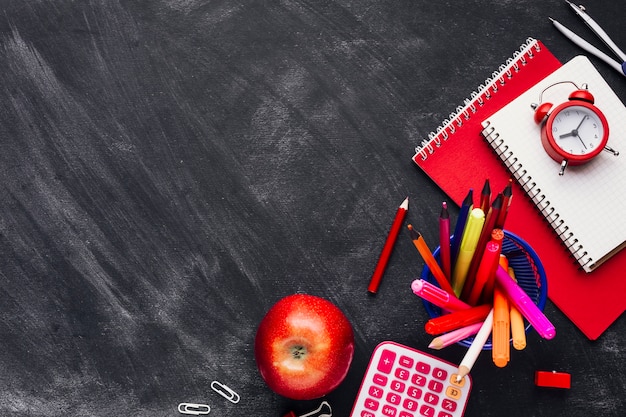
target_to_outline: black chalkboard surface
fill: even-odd
[[[409,195],[408,221],[419,226],[427,241],[436,242],[436,218],[445,196],[412,162],[413,148],[530,36],[539,38],[563,61],[583,52],[550,26],[549,15],[601,45],[562,1],[470,2],[384,1],[208,1],[192,0],[42,1],[2,0],[0,6],[0,414],[4,416],[177,416],[180,402],[208,404],[215,416],[281,416],[293,409],[297,416],[316,408],[320,401],[291,401],[268,390],[256,369],[252,346],[257,325],[269,307],[284,295],[301,292],[325,297],[341,308],[353,324],[356,340],[355,357],[345,382],[325,399],[333,406],[333,416],[348,417],[371,351],[382,340],[393,340],[425,351],[430,340],[422,328],[428,315],[408,287],[424,265],[407,235],[400,235],[377,296],[368,296],[366,288],[397,206]],[[626,358],[626,322],[621,317],[598,341],[590,342],[549,302],[545,311],[558,327],[558,337],[548,342],[530,332],[527,350],[514,353],[510,366],[498,370],[484,354],[472,370],[475,385],[465,416],[622,416],[626,386],[619,369]],[[595,1],[587,8],[622,47],[626,47],[621,21],[626,10],[621,2]],[[572,374],[571,390],[540,389],[533,384],[534,370],[557,370]],[[625,79],[595,58],[594,62],[623,101],[626,97]],[[226,384],[241,396],[239,403],[230,403],[210,389],[212,380]],[[454,345],[436,354],[457,364],[466,349]]]

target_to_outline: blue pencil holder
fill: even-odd
[[[507,256],[509,267],[513,268],[518,285],[522,288],[538,307],[543,311],[547,300],[547,281],[545,271],[538,256],[531,246],[517,235],[505,230],[502,246],[502,254]],[[440,308],[425,300],[422,300],[425,308],[429,316],[433,318],[441,316],[442,312]],[[422,271],[420,278],[434,285],[439,286],[427,265],[425,265]],[[469,348],[475,337],[469,337],[457,343]],[[485,344],[482,350],[491,350],[492,346],[490,337]],[[440,249],[438,246],[432,254],[438,262]],[[531,326],[526,322],[526,332],[528,332]]]

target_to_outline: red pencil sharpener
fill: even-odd
[[[535,371],[535,385],[541,387],[559,388],[568,389],[571,387],[571,375],[568,373],[552,371]]]

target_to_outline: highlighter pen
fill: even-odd
[[[440,287],[445,291],[453,295],[453,290],[448,279],[440,267],[430,250],[422,235],[415,231],[410,223],[407,227],[414,245],[424,260]]]
[[[458,257],[453,274],[452,287],[456,296],[460,296],[465,282],[468,270],[478,242],[485,219],[485,213],[479,208],[474,208],[470,213],[462,239]]]
[[[488,276],[488,279],[483,288],[482,292],[481,301],[484,302],[493,302],[493,292],[495,284],[495,267],[493,273]],[[504,237],[504,233],[502,229],[494,229],[492,232],[492,240],[498,241],[502,244]],[[507,261],[505,269],[508,268],[508,261],[505,256],[500,256],[500,262],[504,259]]]
[[[483,322],[491,309],[491,305],[487,304],[464,310],[454,312],[430,319],[425,325],[425,332],[431,335],[438,335],[476,323]]]
[[[495,240],[490,240],[487,244],[477,272],[476,277],[465,300],[469,305],[477,305],[481,297],[483,289],[491,276],[493,276],[498,265],[502,247],[501,243]]]
[[[523,317],[517,308],[513,305],[509,305],[510,315],[510,325],[513,347],[517,350],[523,350],[526,346],[526,338],[524,321]],[[512,267],[508,267],[508,272],[512,279],[516,281],[515,275],[514,271]]]
[[[469,295],[469,291],[473,285],[479,265],[480,263],[487,243],[490,239],[492,232],[495,227],[496,220],[501,210],[502,199],[502,195],[498,194],[489,209],[486,213],[485,220],[478,242],[467,273],[466,282],[461,298],[466,299]]]
[[[505,294],[500,290],[500,286],[496,285],[493,292],[493,304],[494,318],[492,334],[492,359],[495,365],[501,368],[506,366],[510,359],[510,329],[509,304]],[[508,262],[505,257],[501,262],[501,266],[508,268]]]
[[[453,271],[455,266],[459,250],[462,237],[468,218],[470,212],[473,208],[473,190],[471,187],[461,205],[458,218],[455,226],[453,235],[451,239],[451,271]]]
[[[512,279],[504,268],[498,267],[495,275],[497,284],[499,284],[501,289],[506,295],[509,301],[513,304],[535,329],[542,338],[549,339],[554,338],[556,331],[554,326],[537,306],[517,283]]]
[[[459,366],[456,376],[456,383],[460,382],[470,371],[477,359],[488,338],[491,333],[493,324],[493,309],[492,309],[483,323],[481,327],[463,358]]]
[[[438,350],[460,341],[474,335],[479,331],[482,326],[482,321],[447,333],[437,337],[432,340],[428,347],[434,349]]]
[[[447,203],[443,201],[441,212],[439,218],[439,231],[440,253],[440,259],[441,267],[446,278],[449,280],[451,279],[451,271],[450,267],[451,263],[450,231],[450,219],[447,207]]]
[[[422,279],[417,279],[412,282],[411,287],[412,291],[418,296],[431,303],[447,311],[458,311],[472,308],[468,304],[464,303],[453,295],[430,283]]]

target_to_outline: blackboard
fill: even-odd
[[[550,26],[550,15],[600,45],[563,1],[471,2],[296,0],[261,2],[180,0],[130,1],[39,1],[5,0],[0,2],[0,315],[0,412],[6,416],[176,416],[179,402],[210,404],[214,416],[281,416],[293,409],[298,416],[316,408],[320,401],[292,401],[270,392],[258,373],[253,356],[254,331],[268,308],[284,295],[300,292],[326,297],[342,309],[354,326],[356,341],[355,357],[345,382],[327,397],[335,416],[348,416],[371,351],[382,340],[392,340],[425,350],[430,338],[423,331],[426,312],[407,287],[424,265],[406,234],[398,240],[378,295],[369,297],[365,289],[397,206],[408,195],[411,207],[407,220],[419,226],[427,241],[436,242],[436,217],[445,195],[410,160],[415,146],[530,36],[541,39],[563,62],[583,52]],[[619,369],[625,360],[626,322],[622,316],[598,341],[590,342],[549,302],[545,311],[558,327],[558,338],[547,342],[530,332],[527,350],[514,355],[510,366],[499,370],[483,355],[473,371],[475,387],[465,416],[617,416],[623,414],[626,386]],[[622,18],[626,10],[620,2],[596,1],[587,8],[622,47],[626,47]],[[538,389],[532,381],[536,369],[571,372],[573,383],[571,390]],[[594,62],[622,100],[626,100],[625,79],[594,57]],[[232,405],[209,388],[214,379],[230,386],[242,399]],[[437,353],[444,359],[458,363],[466,350],[456,345]]]

